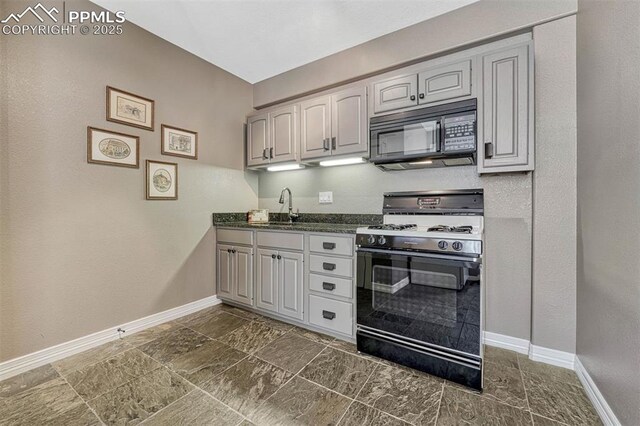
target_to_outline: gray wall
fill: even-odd
[[[578,263],[577,312],[577,355],[623,425],[640,425],[640,263],[637,258],[640,251],[640,90],[640,1],[588,1],[580,0],[577,24],[578,57]]]
[[[214,267],[214,237],[211,231],[211,211],[242,211],[257,207],[257,178],[243,172],[243,122],[252,105],[252,85],[128,23],[123,36],[1,36],[2,50],[0,176],[0,255],[2,270],[0,290],[0,361],[6,360],[215,294]],[[86,160],[86,125],[95,126],[141,136],[141,168],[134,169],[88,164]],[[105,85],[112,85],[156,100],[156,130],[151,132],[105,121]],[[178,201],[146,201],[144,193],[144,159],[178,162],[180,180]],[[160,123],[167,123],[199,132],[199,161],[160,156]],[[67,1],[67,9],[98,9],[92,3]],[[7,10],[23,10],[24,1],[5,5]]]
[[[310,63],[254,84],[254,106],[259,107],[360,78],[365,75],[380,72],[447,51],[523,29],[554,19],[576,13],[576,0],[530,0],[524,1],[502,0],[480,0],[480,1],[426,21],[411,26]]]
[[[507,174],[479,177],[475,167],[394,172],[383,172],[368,164],[362,165],[260,174],[260,207],[276,211],[282,208],[277,202],[280,190],[288,185],[294,193],[294,207],[299,207],[302,212],[381,213],[382,193],[386,191],[467,188],[484,188],[486,196],[486,264],[487,278],[486,331],[531,340],[536,345],[573,353],[575,349],[575,265],[576,181],[575,158],[576,143],[575,92],[575,16],[570,16],[535,27],[534,34],[536,73],[536,172],[527,174]],[[318,191],[334,191],[334,204],[319,205]],[[539,241],[536,251],[531,251],[534,229]],[[317,79],[310,75],[308,84],[313,85]],[[295,76],[299,69],[290,72]]]
[[[576,35],[575,16],[534,27],[535,58],[536,134],[536,168],[533,174],[533,247],[532,314],[532,341],[534,345],[575,353],[576,307],[576,88]]]

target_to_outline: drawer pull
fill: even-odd
[[[272,259],[276,259],[277,255],[276,257],[276,254],[272,254],[271,257]]]
[[[323,309],[322,314],[323,318],[327,319],[332,320],[336,317],[336,314],[333,312],[328,311],[324,310]]]
[[[332,291],[335,290],[337,284],[328,282],[323,282],[323,284],[322,285],[324,290]]]
[[[330,242],[323,242],[323,249],[330,250],[332,250],[336,248],[336,243]]]
[[[332,263],[323,262],[323,269],[328,271],[332,271],[335,270],[336,266],[336,264]]]

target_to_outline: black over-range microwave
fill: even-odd
[[[455,166],[476,164],[477,133],[476,118],[477,103],[476,99],[466,100],[371,118],[370,123],[370,162],[385,170],[401,170],[418,168]]]

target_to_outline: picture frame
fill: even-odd
[[[178,200],[178,164],[153,160],[146,160],[145,180],[146,196],[146,200]]]
[[[162,155],[166,155],[198,160],[198,133],[196,132],[164,124],[161,124],[161,151]]]
[[[87,126],[87,162],[89,163],[132,168],[139,168],[139,151],[140,139],[138,136],[130,135],[114,131]]]
[[[106,90],[106,120],[108,121],[122,124],[147,130],[154,131],[154,122],[155,116],[154,105],[154,101],[150,99],[119,89],[107,85]]]

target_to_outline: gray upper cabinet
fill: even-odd
[[[374,83],[373,87],[374,95],[374,113],[378,113],[417,105],[418,83],[416,74],[409,74],[411,75],[400,76]]]
[[[332,95],[332,117],[331,124],[332,132],[331,147],[332,155],[339,155],[366,152],[368,151],[368,146],[366,96],[366,87],[356,87],[356,88],[345,90]]]
[[[478,111],[479,138],[478,143],[478,168],[480,173],[528,171],[534,169],[534,150],[533,115],[534,111],[533,96],[533,44],[529,43],[486,54],[482,59],[482,101]]]
[[[272,163],[288,161],[292,161],[296,160],[297,142],[296,106],[287,106],[273,111],[269,113],[270,129],[271,130],[269,152],[270,162]]]
[[[301,253],[296,253],[281,251],[277,254],[278,266],[278,284],[279,292],[278,296],[279,310],[280,314],[301,320],[303,319],[303,263],[304,255]]]
[[[248,117],[247,124],[247,166],[257,166],[267,164],[269,163],[270,133],[269,116],[266,112]]]
[[[300,105],[300,133],[301,155],[301,159],[310,159],[319,157],[323,157],[330,153],[331,123],[331,96],[324,96],[302,102]]]
[[[425,104],[471,95],[471,60],[465,60],[455,63],[428,69],[419,73],[418,78],[418,90],[419,88],[418,100],[419,104]]]

